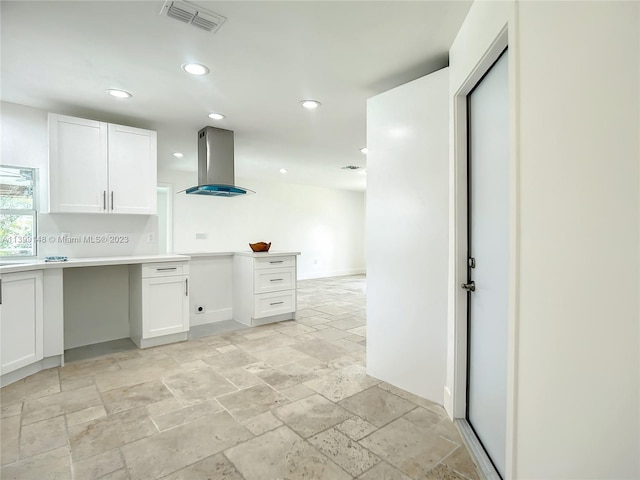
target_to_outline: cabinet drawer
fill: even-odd
[[[255,269],[273,268],[284,267],[296,267],[295,256],[277,256],[267,257],[255,258]]]
[[[185,264],[181,262],[167,262],[163,263],[158,263],[142,264],[142,278],[158,277],[178,275],[188,274]]]
[[[260,294],[254,296],[254,317],[256,319],[295,311],[296,307],[296,297],[295,290]]]
[[[277,268],[257,270],[254,271],[254,293],[256,294],[280,291],[293,289],[295,286],[295,268],[289,267],[291,268]]]

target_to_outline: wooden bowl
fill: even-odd
[[[270,248],[271,244],[271,242],[267,243],[263,242],[260,242],[256,243],[249,243],[249,245],[253,252],[268,252]]]

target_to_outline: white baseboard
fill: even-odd
[[[453,397],[451,391],[448,386],[444,386],[444,403],[443,405],[450,419],[453,420],[454,418],[454,414],[453,416],[454,411],[453,406]]]
[[[302,280],[322,278],[337,277],[342,276],[355,275],[366,274],[366,268],[360,268],[356,269],[339,270],[331,271],[307,272],[298,272],[298,280]]]
[[[190,327],[201,325],[208,324],[216,322],[224,321],[233,319],[233,308],[225,308],[221,309],[208,311],[202,314],[191,314],[190,319]]]
[[[0,377],[0,386],[4,387],[5,386],[25,378],[28,376],[43,370],[61,366],[63,363],[63,355],[56,355],[54,356],[48,357],[34,363],[26,366],[5,374]]]

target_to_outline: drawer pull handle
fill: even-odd
[[[282,304],[285,302],[281,301],[279,302],[270,303],[271,306]]]
[[[270,261],[270,264],[280,263],[284,263],[284,261],[283,260],[279,260],[277,261]]]
[[[279,279],[271,279],[270,282],[282,281],[285,279],[281,278],[277,278]]]
[[[161,268],[156,268],[157,271],[166,271],[177,270],[177,267],[165,267]]]

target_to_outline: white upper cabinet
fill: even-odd
[[[156,214],[156,201],[157,173],[156,132],[131,127],[109,124],[108,129],[109,187],[109,209],[115,213],[144,214]]]
[[[54,114],[49,114],[49,139],[50,213],[101,213],[156,214],[157,155],[156,148],[156,132],[84,119]]]

